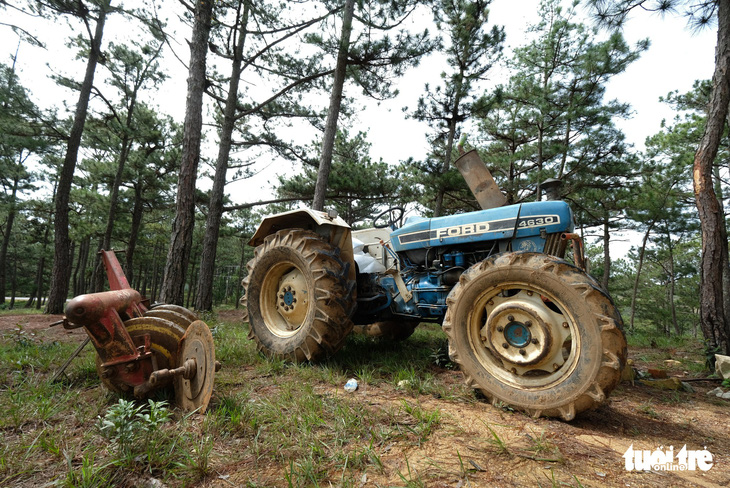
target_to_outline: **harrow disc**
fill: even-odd
[[[181,342],[178,357],[178,365],[191,368],[183,375],[175,376],[175,387],[176,403],[182,410],[203,413],[206,409],[212,394],[216,364],[213,337],[206,323],[197,319],[188,328]]]
[[[191,320],[189,315],[185,315],[175,310],[159,308],[156,308],[145,312],[144,317],[154,317],[164,319],[179,325],[185,329],[189,326],[191,322],[196,319]]]
[[[160,317],[145,316],[131,319],[124,322],[125,327],[133,339],[142,337],[146,334],[150,336],[150,345],[154,360],[156,369],[172,369],[178,367],[178,350],[179,344],[185,334],[186,327]],[[109,390],[119,394],[131,392],[131,386],[114,377],[105,377],[100,358],[97,354],[96,361],[97,371],[102,382]]]
[[[162,310],[175,312],[185,317],[188,321],[188,323],[192,323],[193,321],[198,320],[198,316],[193,312],[186,308],[178,305],[170,304],[156,304],[151,307],[151,310],[146,313],[147,316],[151,312],[162,311]]]

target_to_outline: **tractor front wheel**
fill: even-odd
[[[449,352],[452,360],[460,366],[469,385],[478,389],[496,405],[508,405],[536,416],[560,417],[570,421],[579,413],[601,404],[618,383],[627,352],[619,314],[611,300],[596,281],[579,269],[565,261],[545,254],[529,253],[506,253],[489,258],[465,271],[447,299],[448,308],[443,327],[449,338]]]
[[[259,350],[267,355],[297,362],[316,361],[334,353],[341,347],[352,328],[351,316],[354,305],[354,283],[348,279],[348,266],[339,258],[339,250],[314,232],[298,229],[280,231],[265,238],[264,243],[256,248],[253,259],[248,263],[248,275],[242,282],[245,292],[243,302],[247,309],[250,328],[249,338],[255,341]]]

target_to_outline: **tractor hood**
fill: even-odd
[[[411,217],[403,227],[391,233],[391,246],[397,252],[433,247],[467,244],[479,242],[514,238],[522,242],[514,250],[535,250],[543,248],[537,240],[544,239],[547,234],[562,232],[571,232],[574,228],[573,215],[568,204],[562,201],[546,201],[519,204],[455,215],[428,219]]]

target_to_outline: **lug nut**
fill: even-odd
[[[533,343],[531,344],[537,345],[539,343],[538,339],[534,338],[533,338],[531,342]]]
[[[519,353],[524,356],[526,353],[527,352],[523,349],[521,349],[520,348]]]
[[[510,322],[514,321],[514,316],[512,315],[508,315],[508,317],[507,317]]]
[[[502,326],[498,326],[497,329],[498,332],[503,332],[504,328]]]
[[[569,326],[567,322],[563,322],[562,326],[564,327],[562,328],[568,328]]]
[[[508,342],[507,344],[506,342],[502,344],[502,347],[506,349],[509,348]]]
[[[528,290],[527,293],[528,296],[532,296],[533,295],[533,291]]]
[[[532,322],[533,321],[528,320],[526,321],[525,321],[524,325],[529,328],[530,327],[533,325]]]

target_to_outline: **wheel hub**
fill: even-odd
[[[278,312],[285,320],[287,324],[287,330],[294,331],[298,329],[305,320],[307,312],[306,300],[302,298],[302,290],[306,290],[306,279],[298,269],[294,269],[281,277],[277,293],[276,308]]]
[[[522,348],[531,343],[532,336],[529,330],[525,324],[518,322],[510,322],[504,329],[504,336],[509,345],[513,347]]]
[[[503,363],[504,367],[516,374],[522,375],[530,371],[539,370],[551,372],[559,368],[564,362],[562,351],[562,346],[569,335],[569,330],[563,326],[564,316],[550,309],[537,294],[531,291],[521,290],[512,297],[497,296],[491,299],[486,308],[487,319],[480,332],[482,339],[494,355]]]

